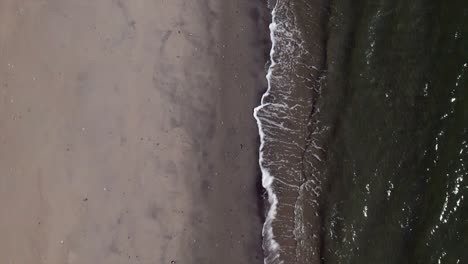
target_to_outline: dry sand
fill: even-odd
[[[260,209],[257,200],[257,129],[251,114],[263,88],[266,41],[268,37],[265,18],[267,14],[263,1],[241,0],[2,0],[0,8],[0,263],[10,264],[98,264],[138,263],[149,264],[179,263],[262,263]]]

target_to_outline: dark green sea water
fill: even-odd
[[[321,212],[323,219],[321,255],[324,263],[468,263],[468,139],[468,0],[416,0],[412,1],[394,0],[357,1],[337,0],[330,4],[327,83],[322,90],[322,111],[332,132],[327,148],[327,178],[323,185],[321,200]]]
[[[268,79],[269,87],[255,113],[259,125],[261,138],[260,159],[264,186],[267,190],[270,205],[264,230],[266,264],[355,263],[359,264],[422,263],[468,263],[468,6],[468,0],[277,0],[270,4],[274,5],[271,28],[273,44]]]

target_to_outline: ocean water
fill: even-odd
[[[417,0],[413,1],[393,0],[338,0],[334,1],[308,0],[278,0],[270,2],[272,13],[271,35],[272,45],[268,75],[268,88],[255,112],[261,138],[260,164],[269,205],[264,230],[265,263],[468,263],[468,174],[468,0]]]

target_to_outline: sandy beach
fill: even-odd
[[[265,87],[265,64],[268,47],[268,11],[263,1],[181,0],[105,0],[101,1],[45,0],[0,0],[0,211],[0,263],[10,264],[141,263],[145,264],[184,263],[263,263],[261,244],[262,211],[258,188],[258,131],[251,113]]]

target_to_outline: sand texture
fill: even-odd
[[[0,211],[0,264],[98,264],[141,263],[145,264],[184,263],[262,263],[261,240],[262,221],[257,189],[258,173],[257,166],[258,132],[251,112],[265,86],[264,75],[265,52],[268,48],[267,12],[262,1],[186,0],[1,0],[0,5]]]

